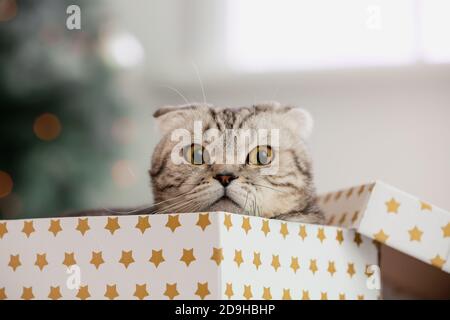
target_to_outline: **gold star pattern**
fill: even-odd
[[[159,250],[152,250],[152,254],[149,260],[149,262],[153,263],[155,265],[156,269],[161,263],[165,261],[165,260],[163,256],[163,250],[161,249]]]
[[[0,300],[4,300],[8,298],[6,294],[5,288],[3,287],[4,288],[0,288]]]
[[[244,285],[244,290],[243,297],[247,300],[253,299],[252,298],[253,296],[251,288],[251,285]]]
[[[164,293],[165,297],[166,296],[171,300],[173,300],[177,295],[178,297],[179,293],[177,289],[177,283],[169,284],[167,282],[166,287],[166,289]]]
[[[289,233],[287,225],[287,223],[281,223],[280,230],[280,234],[283,236],[284,240]]]
[[[356,272],[355,270],[354,263],[348,263],[347,273],[349,274],[350,278],[352,278]]]
[[[79,218],[78,220],[78,224],[76,228],[76,230],[77,230],[84,236],[87,231],[90,230],[90,227],[88,222],[88,218],[83,219]]]
[[[52,233],[56,238],[56,236],[62,229],[60,224],[60,220],[58,219],[56,220],[52,220],[50,221],[50,225],[48,231]]]
[[[265,300],[272,300],[272,296],[271,294],[270,287],[263,287],[263,293],[262,298]]]
[[[336,239],[339,243],[341,245],[344,240],[343,233],[343,231],[341,230],[337,230]]]
[[[299,268],[300,268],[300,266],[298,262],[298,257],[291,257],[291,262],[290,267],[293,271],[295,274]]]
[[[99,269],[99,266],[104,263],[104,261],[102,255],[102,251],[98,251],[100,252],[92,252],[92,257],[89,263],[94,265],[96,269]]]
[[[365,187],[365,185],[362,185],[358,191],[358,196],[360,196],[364,193]]]
[[[62,298],[61,292],[60,291],[60,287],[58,286],[55,287],[51,286],[50,289],[50,291],[48,295],[48,298],[52,300],[57,300],[61,298]]]
[[[346,300],[346,297],[345,293],[340,293],[339,296],[339,300]]]
[[[172,232],[175,232],[176,229],[181,226],[180,222],[179,221],[179,215],[169,215],[168,218],[167,222],[165,226],[169,228]]]
[[[353,188],[350,188],[347,193],[346,195],[347,199],[351,197],[353,193]]]
[[[20,266],[21,266],[20,258],[19,254],[15,255],[10,255],[10,260],[8,266],[10,266],[13,270],[14,272]]]
[[[183,261],[186,265],[188,268],[190,264],[191,263],[196,260],[195,256],[194,255],[193,248],[189,249],[183,249],[183,253],[180,259],[180,261]]]
[[[374,272],[370,271],[371,267],[370,265],[366,264],[366,267],[364,272],[367,277],[368,277],[372,276]]]
[[[260,256],[260,253],[258,252],[254,252],[253,260],[253,264],[254,264],[257,270],[258,270],[260,265],[262,264]]]
[[[444,226],[441,228],[443,232],[443,237],[445,238],[450,237],[450,222],[445,226]]]
[[[343,213],[341,217],[338,222],[340,225],[343,225],[347,216],[347,213]]]
[[[387,212],[390,213],[398,214],[399,206],[400,208],[400,203],[398,202],[393,198],[392,199],[386,202],[385,204],[387,208]]]
[[[28,239],[32,233],[35,232],[34,226],[33,225],[33,221],[24,221],[24,225],[22,231],[27,237]]]
[[[309,291],[307,290],[302,290],[302,300],[310,300]]]
[[[309,270],[314,274],[318,271],[317,263],[316,259],[311,259],[310,262]]]
[[[321,292],[321,300],[328,300],[328,296],[327,292]]]
[[[84,286],[80,286],[80,287],[77,293],[76,297],[80,299],[81,300],[85,300],[92,296],[90,295],[88,285]]]
[[[432,206],[429,204],[421,201],[420,203],[421,205],[421,210],[424,211],[432,211]]]
[[[374,239],[379,242],[384,243],[388,240],[389,237],[390,236],[385,233],[384,233],[383,229],[380,229],[380,231],[378,233],[374,234]]]
[[[364,300],[364,296],[362,293],[361,295],[357,295],[357,300]]]
[[[121,263],[126,267],[124,268],[128,268],[129,265],[135,262],[135,261],[132,255],[132,250],[128,251],[124,251],[122,250],[121,258],[119,261],[119,263]]]
[[[5,234],[8,233],[7,224],[6,222],[2,222],[4,223],[0,223],[0,239],[2,239]]]
[[[276,272],[280,266],[281,266],[279,260],[279,255],[272,255],[272,260],[271,265],[274,269]]]
[[[243,230],[244,230],[247,235],[248,233],[251,229],[250,218],[248,217],[243,217],[242,225],[241,226]]]
[[[328,265],[327,271],[329,272],[332,277],[336,271],[335,264],[335,262],[334,261],[330,261],[329,260]]]
[[[299,235],[302,239],[303,241],[307,236],[306,227],[305,225],[301,225],[299,231]]]
[[[209,214],[207,213],[205,214],[199,214],[198,216],[198,220],[196,224],[198,226],[204,231],[208,225],[209,226],[211,223],[211,221],[209,219]]]
[[[235,250],[234,260],[232,261],[236,262],[236,263],[238,267],[238,269],[243,262],[242,251],[243,250]]]
[[[224,259],[223,256],[222,248],[215,248],[214,246],[212,255],[210,259],[216,262],[216,263],[218,267],[223,259]]]
[[[358,247],[362,244],[363,240],[362,242],[361,234],[356,232],[354,236],[353,242],[354,241]]]
[[[440,269],[442,269],[446,261],[442,258],[441,259],[440,255],[436,255],[433,259],[430,260],[432,265]]]
[[[233,226],[231,216],[230,214],[225,214],[224,219],[224,225],[227,229],[228,232],[232,226]]]
[[[110,231],[111,235],[113,235],[114,234],[116,230],[120,229],[119,220],[118,222],[118,217],[112,218],[113,217],[108,217],[107,220],[107,224],[105,225],[105,229]]]
[[[203,283],[198,282],[197,285],[197,289],[195,293],[195,295],[197,295],[202,299],[200,300],[204,300],[205,297],[210,294],[209,287],[208,289],[208,284],[207,282]]]
[[[21,299],[26,300],[30,300],[35,298],[32,289],[32,287],[23,287],[22,296],[21,294]]]
[[[149,296],[149,294],[147,290],[147,285],[145,284],[141,284],[143,285],[136,284],[135,287],[135,291],[133,295],[140,300],[142,300],[148,296]]]
[[[262,223],[261,231],[263,232],[266,237],[267,235],[270,231],[269,220],[263,220]]]
[[[326,237],[325,233],[324,228],[318,228],[317,238],[319,239],[322,244],[323,242],[326,238]]]
[[[114,285],[106,285],[106,290],[104,296],[110,300],[113,300],[119,296],[119,293],[118,295],[116,284],[112,284]]]
[[[67,267],[69,267],[76,264],[76,262],[75,257],[73,252],[71,253],[69,253],[65,252],[65,257],[63,263]]]
[[[232,298],[234,294],[232,286],[232,283],[226,283],[226,287],[225,294],[226,295],[228,299],[231,299]]]
[[[359,211],[355,211],[353,215],[351,220],[353,224],[357,221],[359,215]]]
[[[35,265],[37,265],[41,272],[45,266],[49,264],[48,263],[46,259],[46,255],[45,253],[43,254],[37,254],[36,257]]]
[[[291,294],[290,293],[290,289],[283,289],[282,301],[283,300],[292,300]]]
[[[422,237],[423,233],[416,225],[415,227],[409,230],[408,231],[410,237],[410,241],[415,241],[420,242]]]
[[[135,228],[139,229],[143,235],[145,232],[145,231],[151,227],[148,216],[140,216],[139,215],[137,225],[136,223]]]

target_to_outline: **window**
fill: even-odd
[[[450,62],[450,41],[446,40],[450,30],[450,19],[446,19],[450,13],[450,0],[342,0],[338,1],[320,0],[227,0],[226,9],[226,48],[227,62],[231,68],[242,71],[257,72],[314,69],[341,68],[364,66],[410,65],[421,61],[434,63]]]

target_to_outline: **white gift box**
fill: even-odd
[[[363,234],[399,251],[432,265],[446,272],[450,272],[450,213],[382,182],[378,181],[373,183],[329,193],[320,197],[319,202],[327,218],[328,223],[354,229]]]
[[[449,273],[450,231],[450,214],[445,211],[380,182],[376,182],[319,196],[319,203],[326,214],[328,226],[279,221],[221,212],[138,216],[81,217],[0,221],[0,299],[379,299],[378,241]]]
[[[367,272],[367,266],[378,264],[377,247],[371,240],[351,230],[330,226],[308,225],[218,212],[169,215],[67,218],[1,221],[0,260],[0,298],[15,299],[369,299],[379,299],[379,274],[375,268],[372,274]]]

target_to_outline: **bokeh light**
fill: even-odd
[[[2,198],[8,196],[11,192],[13,188],[13,181],[11,177],[7,172],[1,171],[0,172],[0,198]]]
[[[133,165],[130,161],[126,160],[119,160],[114,163],[112,170],[112,177],[114,182],[117,187],[122,188],[128,188],[135,184],[137,179],[134,173]]]
[[[0,22],[4,22],[8,21],[12,19],[16,16],[17,12],[17,5],[16,0],[0,0]]]
[[[128,68],[136,66],[142,63],[144,59],[144,49],[141,43],[134,35],[124,32],[114,34],[107,36],[104,41],[103,50],[103,54],[106,60],[116,66],[124,68]]]
[[[50,141],[56,139],[60,135],[61,131],[61,125],[60,121],[56,115],[48,113],[44,113],[35,120],[33,128],[34,132],[39,139],[46,141]]]
[[[4,218],[13,218],[18,216],[22,214],[23,208],[23,204],[21,198],[14,192],[3,198],[0,198],[0,216]]]

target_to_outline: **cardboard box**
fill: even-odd
[[[328,224],[336,224],[343,227],[355,229],[362,234],[397,250],[438,268],[448,273],[450,272],[450,213],[384,183],[378,181],[373,183],[329,193],[320,197],[319,202],[327,218]]]
[[[367,273],[367,265],[378,265],[377,248],[373,241],[351,230],[337,227],[301,224],[219,212],[169,215],[67,218],[0,221],[0,298],[15,299],[376,299],[380,296],[378,273]]]

